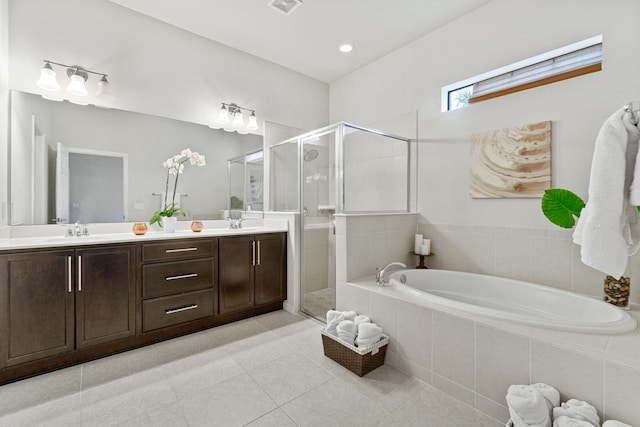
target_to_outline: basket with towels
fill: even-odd
[[[359,315],[354,311],[342,311],[329,310],[327,314],[327,325],[321,332],[325,356],[330,358],[359,376],[363,376],[380,366],[384,363],[389,337],[384,335],[381,328],[371,321],[367,316]]]

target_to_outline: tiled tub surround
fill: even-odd
[[[589,335],[558,332],[487,322],[453,313],[434,311],[403,299],[390,298],[378,288],[349,284],[360,278],[374,275],[376,268],[393,261],[402,261],[411,267],[418,263],[416,257],[409,253],[413,247],[413,235],[417,232],[431,239],[433,256],[427,259],[428,267],[493,275],[533,282],[602,298],[604,274],[582,264],[578,247],[571,242],[572,230],[429,224],[417,214],[383,214],[379,215],[336,215],[337,310],[352,309],[369,316],[392,337],[385,362],[429,383],[503,421],[508,418],[505,397],[508,385],[541,381],[557,386],[565,400],[572,397],[586,400],[597,406],[601,417],[614,418],[640,426],[640,408],[636,405],[640,382],[640,332],[615,336]],[[628,274],[631,278],[631,302],[640,303],[640,254],[630,259]],[[631,313],[639,321],[640,309],[636,307]]]
[[[396,293],[390,287],[378,288],[372,278],[351,283],[337,282],[337,310],[353,309],[368,316],[384,329],[391,339],[385,362],[440,389],[500,421],[505,421],[509,418],[505,398],[509,384],[549,383],[559,390],[563,401],[572,398],[585,400],[596,406],[602,419],[617,419],[632,425],[640,425],[640,407],[636,404],[640,387],[640,331],[612,336],[579,334],[530,328],[481,319],[468,314],[419,305]],[[640,309],[636,307],[630,314],[640,321]]]

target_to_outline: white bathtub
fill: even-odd
[[[487,318],[556,330],[596,334],[615,334],[633,331],[637,326],[636,321],[625,311],[603,301],[580,294],[526,282],[484,275],[451,271],[430,269],[428,270],[401,270],[391,274],[389,282],[392,287],[412,300],[418,302],[422,301],[427,305],[439,305]]]

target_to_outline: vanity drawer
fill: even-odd
[[[150,300],[146,300],[142,302],[143,318],[143,332],[147,332],[152,330],[171,326],[190,321],[214,315],[214,293],[212,289],[208,289],[167,297],[162,297]]]
[[[146,243],[142,245],[142,262],[192,258],[206,256],[212,256],[215,252],[215,239],[184,239],[186,240],[171,241],[156,243]]]
[[[176,261],[157,264],[148,264],[142,266],[142,278],[143,298],[150,298],[181,293],[205,288],[213,286],[214,268],[214,258],[204,258],[194,260]]]

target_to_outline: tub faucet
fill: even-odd
[[[376,281],[379,287],[384,287],[386,283],[385,278],[384,280],[384,275],[388,268],[392,267],[393,266],[398,266],[402,268],[406,268],[407,267],[404,263],[400,262],[392,262],[381,268],[376,268]]]

